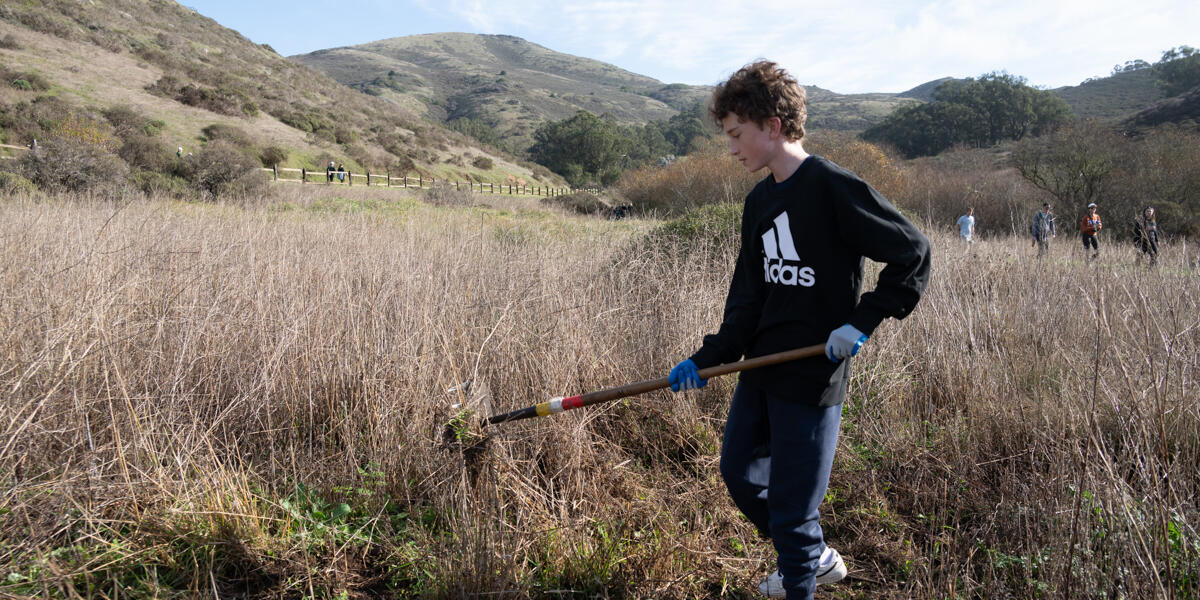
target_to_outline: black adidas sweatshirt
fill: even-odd
[[[811,154],[788,180],[778,184],[770,174],[747,195],[743,211],[740,248],[719,332],[704,337],[703,346],[690,358],[701,368],[817,344],[825,344],[831,331],[848,322],[869,336],[885,317],[904,318],[914,309],[928,282],[931,263],[929,240],[874,189],[851,172],[822,157]],[[829,406],[843,401],[850,360],[834,364],[823,356],[742,372],[741,381],[772,394],[791,397],[806,404]],[[860,297],[865,257],[885,264],[875,289]]]

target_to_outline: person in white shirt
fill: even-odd
[[[965,215],[961,216],[957,221],[961,238],[965,244],[971,244],[973,240],[973,236],[975,228],[975,218],[973,215],[973,207],[969,207]]]

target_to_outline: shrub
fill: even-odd
[[[494,164],[492,159],[488,157],[482,156],[478,156],[472,161],[472,165],[477,168],[484,170],[490,170],[493,168]]]
[[[266,175],[260,170],[259,161],[245,153],[226,140],[217,140],[209,144],[193,157],[181,162],[190,163],[185,170],[193,186],[208,198],[215,198],[227,196],[238,197],[264,193],[268,184]]]
[[[594,215],[608,212],[610,208],[609,204],[599,197],[589,192],[583,191],[546,199],[545,202],[557,205],[580,214],[585,214]]]
[[[32,182],[19,174],[5,171],[0,171],[0,193],[5,196],[28,195],[33,196],[39,193],[37,186]]]
[[[178,90],[174,96],[175,100],[186,105],[197,107],[216,113],[231,116],[238,116],[244,114],[241,107],[243,102],[239,95],[231,91],[200,87],[191,84],[187,84]]]
[[[743,206],[739,203],[719,203],[686,210],[681,216],[662,225],[648,235],[647,240],[653,247],[671,247],[690,246],[700,243],[710,243],[718,247],[737,245]]]
[[[26,177],[42,189],[50,192],[67,191],[75,192],[90,191],[105,193],[115,192],[125,181],[128,167],[122,159],[106,150],[104,146],[84,143],[67,137],[56,137],[39,144],[38,152],[28,152],[21,158],[21,166]]]
[[[196,192],[185,179],[168,174],[143,170],[133,174],[129,179],[131,185],[142,192],[150,196],[167,196],[178,199],[187,199],[195,196]]]
[[[436,206],[469,206],[473,203],[472,196],[468,191],[455,189],[452,184],[444,180],[439,180],[433,184],[431,188],[423,193],[422,199],[427,203]]]
[[[118,151],[118,155],[133,168],[144,169],[161,172],[165,172],[170,168],[174,154],[164,141],[160,138],[141,135],[133,135],[126,138]]]
[[[9,33],[2,38],[0,38],[0,48],[7,49],[18,50],[22,48],[21,44],[16,39],[13,34]]]
[[[282,164],[287,160],[289,153],[286,149],[276,146],[268,146],[261,151],[259,158],[264,167],[271,167],[277,165]]]
[[[254,141],[249,134],[237,126],[215,123],[203,128],[201,132],[209,142],[221,140],[226,141],[230,143],[243,151],[254,147]]]
[[[33,88],[29,81],[19,78],[12,81],[12,86],[20,90],[27,91],[31,91]]]
[[[128,106],[121,105],[105,109],[101,113],[113,127],[115,134],[123,139],[133,136],[158,136],[165,125],[163,121],[150,119]]]
[[[652,166],[626,172],[616,184],[617,191],[641,213],[655,212],[667,216],[683,214],[685,210],[710,204],[740,202],[764,175],[748,173],[739,163],[728,156],[720,140],[708,141],[699,151],[662,167]]]

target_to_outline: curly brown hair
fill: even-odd
[[[724,83],[717,86],[713,93],[709,115],[719,124],[728,114],[736,114],[740,119],[751,120],[761,126],[771,117],[778,117],[782,123],[781,132],[789,141],[798,141],[804,137],[807,114],[806,91],[788,72],[772,61],[760,60],[741,68]]]

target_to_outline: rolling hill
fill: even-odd
[[[339,82],[383,98],[428,118],[448,122],[467,117],[494,127],[516,152],[527,148],[537,127],[544,122],[565,119],[581,109],[596,114],[609,114],[619,122],[631,125],[666,119],[708,99],[712,87],[665,83],[598,61],[559,53],[514,36],[458,33],[440,33],[393,38],[350,47],[328,49],[288,58],[322,71]],[[809,84],[811,128],[860,130],[878,121],[908,99],[896,94],[867,94],[843,95]]]
[[[352,168],[403,171],[437,177],[501,182],[510,176],[547,183],[561,181],[546,170],[480,144],[400,106],[344,86],[317,70],[281,57],[271,47],[252,43],[243,36],[171,0],[107,0],[103,2],[29,2],[0,4],[0,72],[39,82],[39,86],[0,86],[0,116],[7,115],[0,137],[9,144],[25,144],[65,117],[64,110],[82,111],[86,120],[104,125],[103,111],[116,107],[128,108],[149,119],[161,122],[162,140],[170,147],[196,148],[209,139],[202,131],[213,124],[243,132],[247,144],[259,147],[275,146],[289,151],[285,166],[317,166],[334,159]],[[29,115],[54,104],[57,114],[33,120]],[[493,168],[483,169],[472,164],[482,157],[490,158]]]

